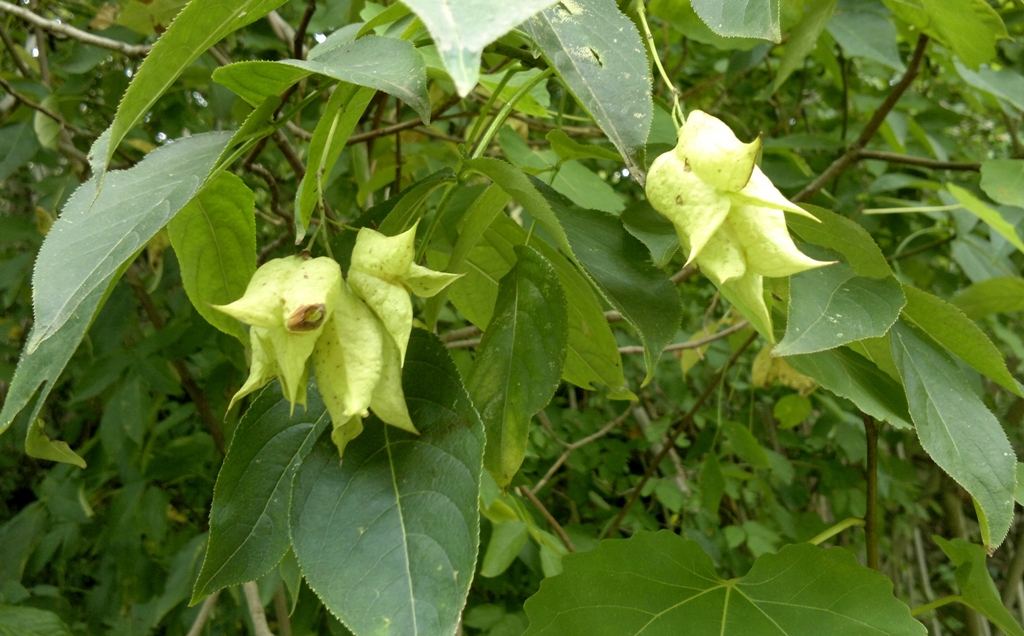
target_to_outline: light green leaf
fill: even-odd
[[[254,211],[254,193],[236,176],[225,171],[200,191],[168,224],[168,233],[178,259],[183,286],[197,312],[213,326],[247,344],[248,337],[238,320],[212,308],[211,305],[225,305],[241,298],[256,269],[256,243]]]
[[[674,224],[665,217],[655,211],[647,200],[635,202],[623,211],[620,218],[624,226],[628,232],[643,242],[651,252],[654,264],[659,267],[666,266],[679,248],[679,240]]]
[[[780,428],[784,430],[792,428],[806,420],[811,415],[812,407],[810,400],[796,393],[792,393],[782,397],[775,404],[773,408],[773,416],[778,419]]]
[[[426,68],[423,59],[410,41],[369,35],[333,49],[310,60],[297,60],[242,62],[219,68],[214,74],[215,81],[233,90],[251,104],[256,105],[269,95],[277,94],[304,77],[316,73],[336,80],[383,91],[401,100],[414,109],[426,124],[430,118],[430,102],[426,87]]]
[[[553,4],[556,0],[519,0],[515,2],[482,2],[478,0],[407,0],[405,4],[417,14],[427,28],[434,40],[445,67],[455,84],[459,94],[464,97],[470,93],[477,82],[483,49],[537,12]]]
[[[787,224],[794,233],[805,242],[821,246],[841,254],[857,275],[872,278],[885,278],[892,275],[892,271],[879,247],[865,229],[854,221],[818,206],[801,204],[803,208],[819,219],[820,223],[799,215],[787,214]]]
[[[1017,233],[1015,227],[1005,220],[999,212],[984,203],[970,192],[951,183],[947,183],[946,187],[960,202],[968,210],[987,224],[999,234],[1022,252],[1024,252],[1024,242]]]
[[[1014,498],[1017,503],[1024,505],[1024,462],[1018,462],[1016,471],[1017,479],[1017,485],[1015,489]]]
[[[903,310],[903,317],[911,321],[948,350],[978,371],[1019,396],[1020,390],[998,349],[978,326],[956,307],[926,292],[904,285],[907,303]]]
[[[27,122],[19,122],[0,128],[0,181],[4,180],[33,157],[39,149],[39,142],[32,125]]]
[[[673,28],[689,39],[711,45],[720,50],[733,50],[748,51],[756,46],[764,44],[763,40],[752,38],[730,37],[724,37],[711,30],[697,14],[689,2],[681,2],[677,0],[651,0],[648,9],[649,13],[658,17],[670,24]],[[673,127],[672,134],[676,132]]]
[[[1024,279],[1020,278],[1001,277],[988,279],[970,286],[953,298],[952,303],[960,309],[970,318],[977,320],[994,313],[1006,313],[1024,311]]]
[[[339,84],[331,96],[325,109],[325,113],[333,113],[333,116],[322,116],[315,129],[309,147],[306,172],[296,193],[294,212],[298,241],[304,237],[314,210],[318,204],[322,180],[330,175],[345,146],[346,142],[375,94],[375,90],[368,88],[359,88],[350,84]]]
[[[1001,204],[1024,207],[1024,160],[1016,159],[995,159],[982,162],[981,169],[981,188],[991,199]]]
[[[693,8],[702,21],[715,33],[724,37],[757,38],[776,42],[781,42],[781,32],[779,6],[778,0],[690,0]]]
[[[517,520],[506,520],[498,522],[493,522],[490,540],[481,565],[480,575],[487,578],[492,578],[503,574],[513,562],[522,548],[529,539],[529,528],[524,522]]]
[[[897,31],[885,6],[872,0],[841,0],[835,13],[826,28],[848,57],[860,57],[878,62],[900,73],[905,72],[906,66],[900,57],[897,45]]]
[[[786,356],[827,350],[861,339],[883,336],[897,319],[906,300],[898,281],[892,277],[877,279],[858,276],[850,266],[844,263],[835,264],[795,274],[791,277],[788,319],[785,336],[772,352],[776,356]]]
[[[698,478],[701,494],[701,500],[706,511],[713,516],[717,516],[722,498],[725,492],[726,484],[717,455],[713,450],[706,455],[701,465]]]
[[[547,90],[546,82],[535,79],[543,71],[539,68],[532,68],[525,71],[515,73],[506,83],[497,99],[496,105],[501,105],[510,100],[524,85],[538,81],[526,94],[521,96],[514,105],[514,110],[534,117],[547,118],[550,105],[550,95]],[[479,79],[480,85],[486,89],[489,96],[499,87],[505,72],[496,73],[481,75]]]
[[[52,612],[31,607],[19,606],[0,605],[0,636],[71,636],[72,633],[56,614]]]
[[[60,123],[39,111],[35,111],[33,125],[40,145],[45,148],[56,151],[58,147],[58,140],[61,129]],[[53,94],[49,94],[40,104],[50,110],[55,112],[59,110],[59,105],[57,100]]]
[[[996,40],[1008,37],[1006,29],[998,13],[984,0],[884,0],[886,5],[902,20],[920,29],[926,34],[935,38],[959,57],[968,67],[977,69],[980,64],[990,61],[996,55]]]
[[[641,242],[628,233],[617,218],[602,212],[581,209],[541,182],[535,181],[538,189],[547,199],[561,224],[565,228],[580,263],[605,297],[637,331],[645,347],[645,359],[648,371],[645,383],[651,380],[658,360],[665,347],[671,342],[679,328],[682,310],[675,286],[664,272],[654,267],[650,260],[650,254]]]
[[[0,432],[4,431],[44,382],[30,419],[34,419],[61,372],[82,339],[95,313],[127,263],[196,193],[230,137],[230,133],[208,133],[180,140],[153,152],[131,169],[107,174],[105,188],[96,196],[96,176],[78,188],[49,232],[39,252],[34,277],[36,322],[18,366],[0,415]]]
[[[972,70],[963,65],[959,59],[954,59],[954,66],[957,72],[966,83],[975,88],[1007,102],[1019,110],[1024,110],[1024,76],[1010,68],[993,69],[987,65],[982,65],[976,70]],[[1011,160],[989,160],[993,161],[1013,161]]]
[[[814,50],[818,43],[818,39],[835,10],[837,0],[824,0],[807,5],[800,21],[793,28],[787,40],[783,54],[781,58],[772,91],[777,91],[793,72],[802,66],[807,56]],[[697,0],[698,6],[701,0]]]
[[[852,553],[842,548],[822,548],[806,544],[788,545],[775,554],[761,555],[744,577],[726,580],[719,576],[710,557],[695,543],[666,530],[657,533],[639,532],[630,539],[603,541],[595,550],[566,555],[562,575],[542,581],[540,591],[525,603],[531,626],[525,636],[616,636],[685,634],[689,636],[856,636],[867,634],[899,636],[926,635],[926,628],[912,617],[908,607],[894,597],[890,579],[859,564]]]
[[[1003,604],[998,591],[987,569],[987,555],[984,547],[956,538],[949,540],[934,535],[933,539],[956,566],[955,577],[961,593],[958,600],[986,617],[1008,636],[1024,636],[1024,630]]]
[[[53,461],[71,464],[86,469],[86,462],[64,442],[51,440],[44,432],[44,422],[37,417],[28,428],[25,444],[25,451],[28,456]]]
[[[413,423],[421,434],[417,436],[384,424],[375,417],[366,420],[364,432],[346,447],[344,461],[339,464],[336,447],[325,434],[302,465],[295,480],[290,517],[292,543],[305,579],[331,612],[340,618],[356,635],[386,633],[413,636],[430,636],[455,633],[475,567],[479,535],[479,494],[485,431],[450,357],[436,337],[414,329],[405,362],[402,385]]]
[[[645,177],[644,149],[653,118],[650,71],[644,45],[636,26],[620,12],[614,0],[576,1],[559,3],[537,15],[523,26],[582,107],[586,109],[620,152],[632,174],[642,185]]]
[[[990,531],[982,537],[986,546],[996,548],[1006,536],[1013,514],[1013,496],[1016,483],[1016,457],[1000,424],[970,387],[956,363],[948,353],[916,329],[901,320],[893,328],[890,335],[893,357],[903,379],[910,411],[922,446],[939,466],[965,488],[976,500],[987,517]]]
[[[566,302],[556,272],[537,251],[527,246],[517,246],[515,250],[517,262],[510,272],[501,279],[493,315],[480,344],[473,367],[466,380],[467,389],[484,423],[487,436],[484,464],[500,487],[505,488],[518,470],[525,456],[531,418],[549,402],[559,384],[566,350],[567,328]]]
[[[877,419],[886,421],[898,428],[911,428],[912,426],[902,388],[899,384],[864,357],[846,348],[787,357],[786,362],[796,370],[817,380],[822,387],[841,397],[851,400],[860,410]]]
[[[258,579],[277,565],[290,547],[288,528],[289,504],[293,479],[300,465],[331,420],[314,382],[308,386],[306,409],[293,409],[276,382],[260,391],[246,411],[234,433],[215,485],[210,517],[210,531],[208,549],[192,595],[193,603],[222,588]]]
[[[767,455],[753,434],[744,426],[736,422],[727,421],[722,424],[722,430],[732,445],[733,452],[753,468],[767,469],[771,466]]]
[[[187,67],[208,49],[227,35],[259,19],[283,4],[283,0],[191,0],[156,43],[136,73],[121,101],[107,137],[97,141],[90,154],[93,160],[102,164],[98,171],[102,172],[113,156],[120,142]]]

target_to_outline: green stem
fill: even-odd
[[[943,597],[919,607],[911,609],[911,615],[916,617],[948,604],[956,602],[962,602],[962,597],[957,595],[951,595],[949,596]]]
[[[471,132],[467,139],[466,147],[472,147],[474,141],[482,129],[483,125],[495,102],[503,91],[505,87],[512,77],[522,69],[518,64],[514,64],[506,71],[495,90],[491,94],[481,111],[481,114],[475,123]]]
[[[809,540],[808,543],[815,545],[819,545],[825,541],[833,537],[843,531],[851,527],[860,527],[865,525],[865,520],[854,517],[850,517],[836,524]]]
[[[532,90],[533,87],[550,77],[553,73],[553,68],[548,68],[520,87],[512,97],[504,104],[502,108],[492,121],[477,144],[469,159],[475,159],[483,155],[495,135],[518,101]]]
[[[655,64],[663,80],[673,95],[673,118],[677,127],[681,127],[684,119],[680,102],[680,92],[674,85],[670,79],[666,70],[655,47],[653,35],[647,21],[644,0],[637,1],[637,9],[639,20],[641,25]]]
[[[457,181],[448,185],[439,202],[432,219],[421,241],[416,253],[414,262],[419,263],[422,259],[433,234],[439,224],[449,202],[456,192],[460,189],[461,181]]]

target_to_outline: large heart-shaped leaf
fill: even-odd
[[[710,557],[694,542],[667,531],[655,533],[640,532],[628,540],[606,540],[594,551],[567,555],[563,561],[563,574],[542,581],[540,591],[525,603],[531,625],[526,636],[677,636],[798,636],[925,635],[925,627],[911,616],[909,608],[893,596],[891,582],[884,575],[859,565],[851,552],[841,548],[821,548],[808,544],[789,545],[777,553],[760,556],[745,577],[727,580],[719,576]]]
[[[210,516],[210,539],[203,566],[195,586],[193,602],[224,587],[257,579],[276,565],[289,549],[288,511],[293,478],[299,466],[329,422],[329,416],[314,383],[309,384],[306,408],[292,411],[292,405],[283,397],[278,384],[274,383],[261,391],[249,407],[235,431],[216,482]]]
[[[566,351],[567,329],[566,301],[556,272],[536,250],[527,246],[515,247],[517,262],[510,272],[501,279],[493,316],[482,339],[473,367],[467,379],[467,387],[483,420],[487,435],[484,465],[502,488],[506,487],[519,468],[526,454],[530,421],[535,413],[547,405],[558,386]]]
[[[448,636],[456,630],[475,567],[479,536],[479,491],[485,431],[450,357],[436,337],[415,329],[404,361],[403,388],[413,422],[421,434],[417,436],[383,424],[375,416],[366,421],[364,432],[346,446],[344,460],[339,464],[337,449],[325,434],[302,465],[295,480],[291,513],[292,544],[304,577],[328,608],[357,634],[397,634],[412,636]]]

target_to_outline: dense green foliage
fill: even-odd
[[[132,0],[67,3],[34,1],[0,8],[0,634],[377,634],[406,635],[635,634],[1024,634],[1024,528],[1015,509],[1024,478],[1024,276],[1024,5],[1012,0],[405,0]],[[740,227],[746,185],[764,174],[790,201],[773,206],[804,257],[831,264],[783,275],[761,261],[739,283],[719,280],[711,257],[686,264],[693,228],[647,201],[647,172],[656,158],[675,149],[680,124],[697,109],[723,122],[752,146],[734,186],[713,191],[721,217]],[[362,330],[341,323],[297,359],[268,349],[255,318],[240,321],[216,308],[241,299],[259,265],[295,254],[336,260]],[[366,257],[368,236],[386,242],[407,232],[413,243],[396,274]],[[787,246],[782,222],[743,253],[749,262]],[[726,141],[693,147],[672,178],[687,184],[690,158],[729,151]],[[287,397],[277,379],[233,403],[253,364],[261,381],[289,377]],[[331,422],[357,388],[370,411]],[[302,329],[323,329],[322,304],[302,306]]]

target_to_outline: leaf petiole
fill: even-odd
[[[807,542],[813,545],[819,545],[825,541],[837,535],[843,531],[851,527],[862,527],[866,525],[864,519],[854,517],[850,517],[836,524],[817,535]]]

